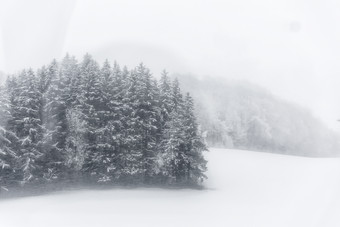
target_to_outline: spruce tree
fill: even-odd
[[[206,148],[201,138],[194,112],[193,98],[189,94],[183,99],[178,80],[171,82],[166,72],[163,72],[159,84],[152,76],[148,68],[141,64],[133,70],[123,69],[115,62],[113,66],[106,60],[101,68],[90,55],[86,55],[79,65],[75,58],[67,55],[60,64],[55,61],[35,72],[30,69],[8,79],[5,89],[0,87],[0,185],[4,190],[19,183],[23,185],[41,183],[46,184],[64,182],[79,182],[131,184],[144,184],[165,183],[175,185],[197,185],[205,178],[206,164],[203,154]]]
[[[176,78],[172,83],[170,96],[171,102],[171,111],[168,115],[168,119],[165,123],[162,135],[162,139],[160,144],[162,153],[160,162],[161,166],[160,168],[164,177],[164,180],[170,184],[175,184],[182,183],[183,179],[183,167],[185,160],[185,156],[183,155],[184,149],[185,140],[184,127],[183,98],[180,90],[179,83]]]
[[[86,176],[90,181],[93,178],[97,178],[99,173],[99,169],[101,164],[101,159],[100,144],[97,144],[97,132],[100,127],[99,126],[98,110],[100,110],[102,106],[102,92],[100,89],[100,84],[99,79],[100,71],[98,63],[88,54],[86,54],[80,66],[81,84],[80,88],[81,88],[78,100],[79,100],[79,108],[83,115],[82,116],[86,123],[85,144],[85,160],[83,169]]]
[[[160,130],[163,130],[167,121],[169,120],[169,117],[174,105],[173,102],[172,97],[171,82],[167,72],[164,70],[161,77],[159,85],[160,94],[159,97],[159,106],[161,115],[160,124]]]
[[[38,91],[38,86],[37,79],[32,69],[23,72],[19,75],[19,86],[20,94],[16,97],[18,105],[16,107],[18,116],[16,121],[17,125],[16,129],[16,133],[20,140],[20,156],[19,160],[20,164],[19,167],[23,174],[22,179],[22,185],[31,182],[38,182],[41,178],[41,167],[39,164],[39,159],[42,155],[42,136],[43,138],[42,123],[40,117],[40,112],[41,108],[40,103],[40,95]]]
[[[204,159],[202,151],[203,152],[208,150],[204,143],[199,133],[196,117],[194,113],[194,102],[192,98],[188,92],[185,97],[184,108],[184,121],[183,123],[185,135],[185,149],[186,159],[188,159],[187,164],[186,174],[187,182],[195,184],[202,182],[206,177],[204,173],[207,170],[206,165],[207,161]]]
[[[138,134],[138,146],[142,153],[142,163],[143,181],[147,183],[150,181],[154,174],[157,148],[156,144],[157,140],[157,134],[158,130],[157,126],[157,122],[159,119],[159,113],[158,102],[157,98],[158,90],[157,84],[153,81],[150,72],[142,63],[135,69],[135,73],[138,80],[137,97],[134,116],[137,119],[135,129]]]
[[[140,89],[141,91],[141,84],[139,74],[134,70],[128,74],[128,87],[124,100],[124,112],[127,116],[124,130],[125,137],[122,151],[124,152],[122,159],[121,157],[122,173],[122,177],[126,181],[135,182],[142,177],[145,171],[143,171],[144,164],[143,161],[143,148],[141,142],[142,138],[141,131],[141,127],[140,116],[138,115],[140,106],[141,98]]]
[[[46,69],[41,71],[41,75],[46,75],[48,86],[42,91],[43,103],[45,103],[43,116],[42,120],[45,126],[44,151],[42,159],[44,167],[44,179],[48,181],[59,180],[64,177],[65,171],[66,147],[66,142],[68,130],[66,115],[66,99],[64,98],[65,84],[63,84],[64,80],[63,76],[59,70],[59,64],[54,60]],[[40,78],[44,80],[44,77]]]
[[[106,60],[100,72],[99,87],[101,96],[98,101],[98,106],[97,110],[98,116],[98,127],[96,131],[97,142],[96,152],[98,153],[97,158],[99,163],[97,181],[102,182],[107,182],[112,181],[114,171],[116,168],[115,162],[116,158],[116,154],[117,148],[115,138],[116,132],[116,128],[114,122],[115,115],[119,113],[116,112],[114,95],[115,91],[113,74],[110,63]]]
[[[0,185],[0,189],[7,190],[7,187],[10,186],[15,185],[15,175],[14,177],[16,160],[18,157],[16,152],[18,139],[13,132],[9,131],[7,124],[11,117],[10,110],[10,102],[8,92],[6,88],[0,86]]]
[[[116,182],[125,182],[134,179],[137,166],[133,166],[138,160],[137,153],[139,152],[135,151],[131,152],[133,138],[133,131],[131,130],[131,125],[133,122],[130,117],[133,109],[131,102],[134,98],[135,87],[136,85],[131,73],[125,65],[122,71],[115,61],[113,68],[113,87],[112,92],[113,98],[110,104],[110,108],[113,113],[113,118],[110,124],[114,132],[113,137],[115,147],[114,176]]]
[[[75,106],[79,105],[79,98],[81,91],[81,77],[80,72],[79,65],[75,57],[68,54],[66,54],[66,55],[63,59],[60,65],[60,71],[61,77],[60,75],[61,84],[60,91],[62,95],[63,98],[66,102],[67,109],[70,109],[75,107]]]
[[[69,181],[74,182],[80,180],[81,176],[80,170],[82,169],[85,157],[85,123],[81,109],[80,101],[81,91],[81,76],[78,62],[75,57],[68,54],[67,53],[60,64],[60,74],[59,93],[60,93],[62,102],[64,103],[62,111],[64,115],[65,123],[64,133],[65,139],[65,164],[66,170],[63,176]]]
[[[165,178],[172,184],[197,184],[205,178],[204,172],[206,171],[206,162],[203,156],[202,152],[207,150],[199,135],[198,128],[194,112],[194,107],[193,100],[189,94],[186,95],[185,100],[183,100],[178,81],[179,80],[175,79],[172,86],[172,104],[173,108],[165,125],[161,145],[162,150],[161,161],[162,167],[161,169]]]

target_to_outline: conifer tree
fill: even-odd
[[[181,112],[181,108],[183,107],[183,97],[180,88],[179,82],[177,78],[175,78],[172,84],[171,89],[172,90],[171,94],[172,100],[172,111],[176,111]]]
[[[64,174],[66,154],[66,141],[68,132],[66,114],[66,101],[61,92],[65,91],[65,87],[63,75],[59,70],[59,64],[54,60],[46,69],[41,71],[42,75],[46,74],[47,82],[48,86],[42,91],[43,103],[45,103],[44,107],[43,120],[46,131],[44,142],[44,153],[42,159],[44,167],[44,179],[48,181],[61,179]],[[42,80],[45,77],[41,77]]]
[[[98,153],[97,158],[99,163],[97,181],[103,182],[107,182],[112,180],[113,173],[116,168],[115,166],[116,154],[116,142],[114,138],[116,133],[115,126],[113,121],[116,114],[114,95],[115,91],[113,74],[110,63],[106,59],[100,73],[99,87],[101,94],[98,105],[97,111],[99,124],[97,130],[96,129],[97,145],[96,152]]]
[[[22,183],[23,175],[22,167],[21,162],[21,146],[19,134],[23,126],[21,119],[22,119],[22,113],[20,105],[20,97],[21,91],[19,88],[19,81],[18,77],[14,76],[9,76],[6,82],[6,90],[7,96],[9,103],[9,115],[4,122],[6,126],[7,132],[11,133],[13,139],[11,142],[10,147],[15,154],[16,154],[16,158],[13,163],[12,167],[13,171],[12,183],[15,185]]]
[[[160,126],[160,130],[161,130],[165,127],[165,123],[169,120],[169,117],[174,105],[173,103],[172,96],[170,77],[169,79],[168,74],[165,70],[163,70],[159,85],[160,94],[159,103],[159,107],[161,112]]]
[[[81,177],[80,171],[83,167],[85,156],[85,123],[81,109],[80,101],[81,91],[81,76],[78,62],[75,57],[68,54],[67,53],[60,65],[60,75],[59,92],[61,96],[61,99],[64,104],[64,108],[62,110],[66,122],[64,131],[65,139],[65,162],[64,164],[67,169],[64,174],[67,180],[74,182]]]
[[[101,156],[99,145],[97,143],[97,137],[96,133],[98,129],[100,124],[97,111],[101,109],[102,103],[102,91],[100,90],[100,86],[99,79],[100,71],[98,63],[88,54],[86,54],[82,62],[80,67],[81,83],[81,88],[78,100],[79,100],[79,108],[82,112],[83,116],[82,116],[86,123],[85,143],[85,153],[84,172],[90,180],[91,176],[98,176],[99,172]]]
[[[122,165],[121,176],[125,181],[136,181],[144,174],[143,167],[143,150],[141,144],[141,140],[142,138],[141,133],[140,116],[137,115],[138,109],[140,106],[140,93],[141,87],[139,78],[139,74],[135,70],[128,74],[128,86],[124,100],[124,113],[127,117],[126,119],[124,131],[125,137],[122,148],[122,152],[124,152],[120,160]]]
[[[183,164],[182,159],[181,153],[184,149],[184,145],[183,120],[181,114],[177,111],[172,111],[169,116],[169,121],[167,121],[164,129],[163,134],[162,140],[160,146],[161,146],[160,163],[160,169],[166,183],[173,184],[177,184],[180,180],[180,171],[181,165]]]
[[[79,65],[74,57],[67,55],[60,64],[54,61],[46,67],[42,67],[36,73],[32,70],[24,71],[17,76],[8,79],[6,89],[0,87],[0,185],[5,188],[21,182],[21,185],[41,183],[48,184],[52,182],[81,182],[131,184],[142,184],[164,183],[178,185],[197,185],[205,178],[206,162],[202,153],[206,148],[200,137],[196,118],[194,114],[194,105],[192,97],[188,95],[183,99],[178,80],[170,81],[167,72],[163,72],[159,84],[152,76],[148,68],[141,64],[133,70],[123,69],[115,62],[113,66],[106,60],[101,68],[88,53]]]
[[[169,121],[166,122],[164,129],[162,143],[161,142],[162,150],[162,170],[164,175],[170,183],[181,184],[196,184],[202,181],[205,177],[204,173],[206,170],[206,162],[203,157],[202,152],[206,150],[206,148],[199,135],[198,128],[195,117],[193,100],[188,93],[184,101],[179,87],[179,83],[177,79],[174,80],[172,88],[172,94],[173,108],[169,116]]]
[[[125,65],[122,71],[119,66],[115,61],[113,68],[113,87],[112,92],[113,98],[110,104],[110,108],[113,113],[113,118],[110,124],[114,130],[113,137],[115,149],[114,173],[114,177],[116,181],[121,182],[127,181],[127,179],[133,179],[136,172],[133,171],[138,167],[134,166],[134,161],[137,161],[137,156],[134,156],[139,153],[135,151],[131,152],[132,143],[133,139],[133,131],[129,129],[132,123],[130,118],[133,108],[130,101],[134,99],[133,93],[134,93],[136,84],[132,77],[132,75]]]
[[[135,129],[138,134],[138,146],[142,153],[142,167],[143,177],[144,182],[148,182],[153,177],[155,165],[156,157],[157,128],[157,123],[159,116],[158,102],[157,98],[158,88],[156,84],[152,79],[149,71],[142,63],[136,68],[134,73],[138,80],[137,94],[137,98],[135,104],[135,109],[134,116],[136,119],[136,124]]]
[[[172,83],[170,96],[171,100],[171,111],[168,115],[168,119],[165,123],[162,135],[162,140],[160,145],[162,150],[161,157],[161,170],[164,177],[167,182],[171,184],[181,183],[183,176],[183,167],[185,160],[183,154],[185,141],[184,126],[183,100],[181,92],[179,87],[179,83],[176,78]]]
[[[67,109],[70,109],[78,105],[79,105],[78,99],[80,95],[81,87],[81,77],[80,72],[79,65],[75,57],[68,54],[66,54],[66,55],[63,59],[60,65],[60,71],[61,77],[60,75],[61,84],[60,91],[62,95],[63,100],[67,101],[66,102]]]
[[[22,183],[36,182],[41,179],[41,166],[37,163],[42,154],[42,123],[40,117],[40,112],[41,108],[40,103],[40,96],[37,88],[38,86],[37,79],[32,69],[23,72],[19,75],[19,88],[21,92],[17,98],[17,107],[18,115],[16,133],[20,140],[20,163],[19,167],[23,174],[22,179]]]
[[[10,102],[8,93],[5,87],[0,87],[0,187],[5,190],[9,190],[5,187],[7,187],[14,184],[14,180],[15,162],[18,157],[15,151],[16,148],[17,138],[14,133],[8,130],[7,124],[11,117],[10,110]]]
[[[188,183],[196,184],[202,182],[206,177],[204,173],[207,170],[206,165],[207,161],[204,158],[202,152],[207,151],[207,148],[203,142],[202,138],[200,136],[199,132],[196,118],[194,112],[194,102],[192,98],[188,92],[185,97],[184,108],[184,123],[183,121],[185,136],[185,153],[187,161],[186,171],[186,175]]]

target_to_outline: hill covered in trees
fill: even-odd
[[[237,81],[227,81],[215,78],[206,78],[200,79],[190,75],[176,75],[180,80],[184,90],[190,92],[197,101],[196,111],[201,129],[209,146],[216,147],[233,148],[266,151],[270,152],[306,156],[338,156],[340,148],[340,136],[326,127],[321,121],[316,118],[307,110],[294,104],[284,101],[276,97],[264,89],[258,86],[249,83]]]
[[[205,178],[206,162],[202,153],[206,148],[200,136],[194,112],[193,98],[188,93],[183,98],[178,80],[171,81],[165,71],[158,82],[153,78],[149,70],[142,64],[131,70],[121,68],[116,62],[112,65],[107,61],[101,66],[89,55],[85,55],[80,63],[73,57],[67,55],[60,63],[56,61],[35,71],[28,69],[8,78],[5,85],[0,90],[0,186],[4,191],[14,187],[30,185],[41,186],[56,183],[80,183],[136,185],[140,184],[177,185],[197,185]]]

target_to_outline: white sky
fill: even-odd
[[[225,78],[249,80],[265,87],[282,98],[293,101],[311,109],[314,113],[331,127],[340,130],[340,123],[336,122],[340,115],[340,29],[340,0],[240,0],[226,1],[172,0],[168,1],[152,0],[119,0],[115,1],[93,0],[76,1],[70,0],[0,0],[0,70],[6,72],[14,72],[29,66],[35,68],[50,62],[52,58],[61,59],[66,52],[75,55],[80,59],[83,54],[88,52],[101,61],[107,58],[132,67],[142,61],[157,75],[163,68],[174,73],[192,73],[201,76],[207,75]]]

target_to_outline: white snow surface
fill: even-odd
[[[198,227],[202,226],[251,227],[287,227],[340,226],[340,158],[307,158],[239,150],[211,149],[206,155],[209,162],[208,179],[205,184],[206,190],[198,190],[184,189],[180,190],[140,188],[136,189],[88,190],[58,192],[40,196],[0,200],[0,227],[6,227],[22,226],[29,227],[106,227],[110,226],[166,227],[191,226]]]

